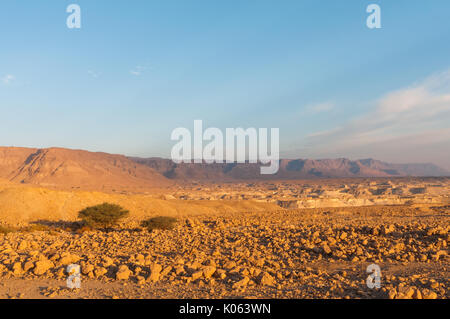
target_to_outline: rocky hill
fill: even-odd
[[[158,187],[166,187],[178,182],[199,180],[204,181],[229,181],[275,179],[281,180],[286,179],[340,178],[361,177],[390,177],[413,176],[449,176],[450,173],[432,164],[392,164],[370,159],[352,161],[347,159],[334,159],[312,160],[308,159],[280,160],[280,171],[275,175],[260,175],[260,164],[175,164],[170,159],[154,158],[137,158],[105,153],[57,148],[40,149],[32,148],[0,147],[0,179],[4,182],[11,182],[57,188],[107,191],[116,190],[141,190]]]
[[[137,163],[145,165],[154,169],[158,172],[170,179],[187,180],[248,180],[271,179],[302,179],[325,178],[370,177],[433,176],[449,176],[450,173],[433,164],[393,164],[371,159],[356,160],[354,161],[347,159],[323,159],[319,160],[301,159],[295,159],[291,160],[287,159],[280,160],[280,169],[278,173],[274,175],[260,175],[260,164],[175,164],[171,160],[159,158],[129,158]]]
[[[0,177],[9,181],[18,183],[39,185],[47,187],[68,188],[77,188],[99,190],[128,189],[135,189],[155,187],[169,186],[172,182],[150,167],[139,164],[122,155],[116,155],[104,153],[97,153],[79,150],[73,150],[58,148],[41,149],[2,147],[0,151]]]

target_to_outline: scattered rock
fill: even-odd
[[[161,271],[162,271],[162,266],[156,263],[153,263],[150,267],[150,275],[148,279],[148,280],[152,282],[156,282],[159,280]]]
[[[216,271],[216,267],[212,266],[206,266],[202,268],[203,274],[205,278],[211,278]]]
[[[235,289],[246,287],[250,280],[250,278],[248,277],[244,277],[243,279],[237,282],[232,285],[232,288]]]
[[[118,270],[116,274],[116,279],[119,280],[128,280],[130,276],[132,273],[126,265],[121,265]]]
[[[52,261],[45,259],[41,259],[43,260],[40,260],[35,263],[33,271],[35,275],[42,275],[46,273],[49,270],[54,267],[54,265]]]
[[[265,286],[274,286],[275,284],[275,280],[269,273],[265,272],[264,272],[260,275],[259,280],[259,284]]]

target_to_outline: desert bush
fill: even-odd
[[[20,230],[23,232],[33,232],[44,231],[48,231],[52,230],[52,228],[46,225],[38,224],[31,224],[31,225],[24,227]]]
[[[155,217],[144,221],[140,225],[150,231],[153,231],[154,229],[169,230],[173,229],[174,228],[177,221],[177,219],[172,217],[168,217],[160,216],[159,217]]]
[[[22,233],[26,233],[38,231],[47,231],[51,230],[49,227],[41,225],[37,225],[33,224],[32,225],[21,227],[14,227],[2,225],[0,225],[0,234],[5,234],[18,232]]]
[[[95,231],[95,229],[89,226],[82,226],[84,227],[77,228],[77,229],[73,231],[78,234],[83,234],[83,233]]]
[[[4,226],[0,225],[0,234],[6,234],[14,232],[17,232],[17,230],[18,229],[14,228],[8,226]]]
[[[83,221],[85,225],[89,227],[96,228],[109,229],[118,224],[124,217],[128,216],[129,212],[120,206],[115,204],[105,203],[99,205],[88,207],[82,210],[78,213],[78,217]]]

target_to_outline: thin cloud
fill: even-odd
[[[304,113],[309,114],[316,114],[326,112],[328,112],[334,109],[335,105],[333,102],[324,102],[322,103],[309,105],[305,107],[304,112]]]
[[[101,73],[90,70],[89,69],[88,74],[94,78],[96,78],[100,77]]]
[[[305,152],[313,156],[330,156],[340,154],[361,154],[355,156],[362,156],[372,152],[375,148],[380,152],[378,156],[400,156],[395,151],[410,149],[412,154],[419,144],[424,144],[424,140],[429,144],[450,144],[450,136],[448,132],[450,120],[450,70],[431,76],[423,81],[402,89],[390,92],[372,103],[372,110],[364,115],[352,119],[340,126],[324,132],[316,132],[309,135],[303,148]],[[383,145],[386,145],[386,154],[382,153]],[[434,155],[429,153],[430,158]]]
[[[1,78],[1,82],[6,85],[7,85],[14,81],[15,80],[15,76],[14,76],[10,74],[8,74]]]
[[[135,76],[140,76],[146,68],[147,67],[140,66],[136,66],[134,69],[130,70],[130,74],[134,75]]]

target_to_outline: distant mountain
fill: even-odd
[[[60,148],[37,149],[32,148],[0,147],[0,183],[11,182],[58,188],[108,191],[113,190],[140,190],[157,187],[164,187],[172,185],[176,182],[191,181],[230,181],[276,179],[302,179],[325,178],[424,176],[450,176],[450,173],[432,164],[392,164],[370,159],[359,160],[337,159],[309,160],[310,159],[280,160],[280,171],[275,175],[260,175],[260,164],[175,164],[170,159],[154,158],[138,158],[112,154]]]
[[[421,177],[428,176],[450,176],[449,172],[433,164],[393,164],[371,159],[356,160],[354,161],[347,159],[328,159],[314,160],[306,159],[280,160],[280,168],[278,173],[274,175],[260,175],[260,164],[189,164],[184,163],[180,164],[175,164],[171,160],[159,158],[143,158],[129,157],[135,162],[152,168],[169,179],[184,180],[210,180],[221,181],[244,180],[271,179],[303,179],[326,178],[367,177],[390,177],[413,176]]]
[[[151,168],[137,163],[122,155],[115,155],[104,153],[95,153],[86,151],[57,148],[39,149],[7,147],[0,147],[0,178],[19,183],[40,185],[48,187],[92,189],[92,190],[135,189],[165,186],[172,184],[172,182]]]

